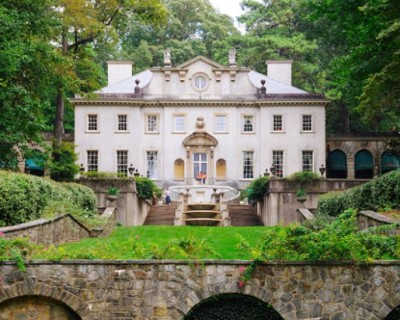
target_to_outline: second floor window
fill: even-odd
[[[184,115],[175,115],[174,118],[174,131],[177,132],[184,132],[185,130],[185,119]]]
[[[252,132],[254,131],[253,116],[249,115],[245,115],[243,118],[243,123],[244,121],[243,127],[243,131],[246,132]]]
[[[283,126],[282,115],[274,115],[273,118],[273,131],[283,131]]]
[[[97,131],[98,129],[98,118],[97,114],[89,114],[88,117],[88,128],[87,126],[88,131]]]
[[[310,115],[303,115],[302,126],[302,131],[312,131],[312,116]]]
[[[216,115],[215,118],[215,131],[218,132],[226,132],[227,130],[227,124],[226,115]]]
[[[146,126],[147,124],[146,130],[148,132],[154,132],[154,133],[159,131],[158,122],[158,116],[156,115],[147,115],[147,121]]]
[[[120,115],[122,114],[118,115],[118,131],[127,131],[127,115]]]
[[[98,151],[96,150],[91,150],[87,151],[87,171],[91,172],[92,171],[98,171]]]

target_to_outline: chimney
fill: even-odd
[[[267,76],[273,79],[281,82],[287,85],[292,85],[292,61],[266,61],[267,69]]]
[[[108,71],[108,86],[109,86],[118,82],[122,80],[124,80],[132,76],[132,62],[128,61],[107,61]]]

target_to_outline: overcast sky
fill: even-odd
[[[241,15],[244,12],[241,10],[240,3],[243,0],[210,0],[210,3],[216,8],[220,11],[220,13],[226,14],[236,19],[236,17]],[[238,26],[237,21],[236,24]],[[244,28],[240,28],[241,30]]]

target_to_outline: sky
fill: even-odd
[[[241,0],[210,0],[210,3],[216,8],[220,11],[220,13],[226,14],[234,18],[244,13],[241,9],[240,4]],[[235,18],[235,25],[241,29],[242,31],[244,27],[240,27]]]

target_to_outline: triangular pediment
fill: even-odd
[[[218,63],[203,56],[198,56],[185,62],[181,64],[176,67],[178,69],[186,69],[190,66],[200,61],[201,61],[209,65],[214,69],[221,69],[221,70],[226,68]]]

